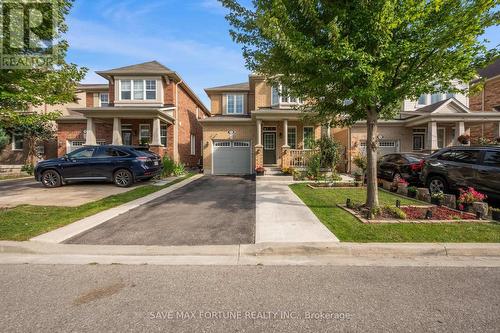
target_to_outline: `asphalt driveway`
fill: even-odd
[[[249,178],[233,177],[217,177],[205,176],[179,189],[130,211],[70,239],[65,243],[80,244],[135,245],[213,245],[246,244],[255,243],[255,180]]]

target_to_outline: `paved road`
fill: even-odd
[[[493,332],[500,328],[500,269],[486,268],[333,267],[329,266],[289,267],[254,266],[250,267],[215,267],[92,265],[76,266],[54,265],[4,265],[0,271],[0,325],[2,332],[59,332],[64,331],[97,332],[152,331],[189,332],[303,332],[314,331],[329,332],[341,330],[374,332],[427,331],[465,332],[470,331]],[[308,313],[318,316],[333,316],[328,319],[306,319]],[[219,319],[223,316],[232,316],[231,319]]]
[[[145,245],[212,245],[245,244],[254,243],[255,237],[255,180],[238,177],[211,177],[205,176],[179,189],[108,221],[67,241],[67,243],[90,244]]]

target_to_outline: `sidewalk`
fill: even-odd
[[[318,219],[311,211],[290,189],[288,181],[272,180],[266,180],[258,177],[256,187],[256,243],[273,242],[338,242],[338,240]]]

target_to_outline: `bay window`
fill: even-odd
[[[240,94],[230,94],[232,95],[227,95],[226,108],[226,113],[229,114],[243,114],[244,112],[244,95]]]
[[[121,100],[157,100],[157,87],[156,80],[120,80],[120,92]]]

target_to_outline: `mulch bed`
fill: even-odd
[[[457,219],[462,220],[475,220],[476,218],[475,214],[465,212],[461,212],[442,206],[434,206],[427,208],[411,206],[400,207],[406,214],[408,219],[425,219],[426,213],[429,208],[432,213],[432,220],[453,220]]]

